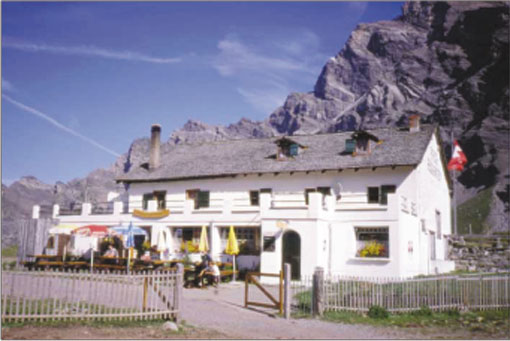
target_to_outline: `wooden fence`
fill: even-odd
[[[308,285],[303,285],[298,282],[291,285],[293,292],[293,304],[295,308],[304,312],[321,314],[325,310],[367,312],[371,306],[377,305],[385,308],[390,312],[409,312],[419,310],[423,307],[427,307],[434,311],[442,311],[450,309],[469,310],[481,310],[510,308],[510,275],[492,275],[482,274],[474,276],[453,276],[418,278],[413,279],[369,278],[323,277],[316,285],[309,278],[305,279]]]
[[[113,320],[126,319],[135,320],[161,318],[178,320],[181,303],[183,274],[172,271],[149,272],[127,274],[115,273],[94,273],[71,271],[67,272],[57,271],[2,271],[1,316],[2,322],[15,322],[29,320],[83,320],[90,319]]]

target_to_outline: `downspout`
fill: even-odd
[[[329,223],[328,226],[328,238],[329,242],[328,249],[328,273],[330,277],[332,275],[331,271],[332,255],[332,230],[331,223]]]

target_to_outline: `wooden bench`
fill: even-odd
[[[236,277],[239,273],[239,271],[237,269],[235,272],[233,270],[220,270],[220,281],[223,281],[224,279],[229,277],[230,276],[232,280],[233,278],[234,273],[236,274]]]

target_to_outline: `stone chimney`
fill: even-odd
[[[149,168],[150,170],[158,168],[160,165],[160,140],[161,126],[158,124],[153,124],[151,128],[151,138],[150,153]]]
[[[420,116],[418,115],[413,115],[409,117],[409,131],[412,133],[421,131],[420,130]]]

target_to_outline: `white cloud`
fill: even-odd
[[[130,51],[118,51],[105,49],[92,46],[63,46],[55,45],[39,44],[24,42],[5,42],[1,45],[5,48],[10,48],[28,52],[45,52],[65,55],[69,55],[92,56],[109,59],[146,62],[150,63],[163,64],[176,63],[181,62],[181,58],[161,58],[143,54],[141,53]]]
[[[212,65],[222,76],[232,78],[236,85],[236,90],[244,99],[248,103],[261,112],[267,115],[281,105],[289,93],[295,91],[310,91],[327,57],[319,52],[320,41],[316,34],[309,30],[303,29],[295,29],[292,33],[269,40],[259,38],[251,39],[249,43],[234,35],[228,35],[217,44],[218,54],[213,58]]]
[[[2,94],[3,99],[7,100],[9,102],[19,108],[25,111],[43,119],[50,123],[59,129],[68,133],[83,140],[92,145],[114,156],[118,157],[121,155],[114,151],[91,139],[77,132],[72,129],[65,126],[48,115],[36,109],[26,105],[13,99],[9,95]]]
[[[214,66],[222,75],[227,76],[246,71],[280,71],[284,72],[289,71],[293,71],[310,72],[306,64],[299,60],[290,58],[270,56],[258,53],[240,41],[232,39],[224,39],[218,43],[218,48],[220,52],[215,61]]]
[[[1,80],[1,87],[3,91],[8,91],[13,92],[15,91],[15,87],[12,84],[12,83],[7,80],[3,78]]]

